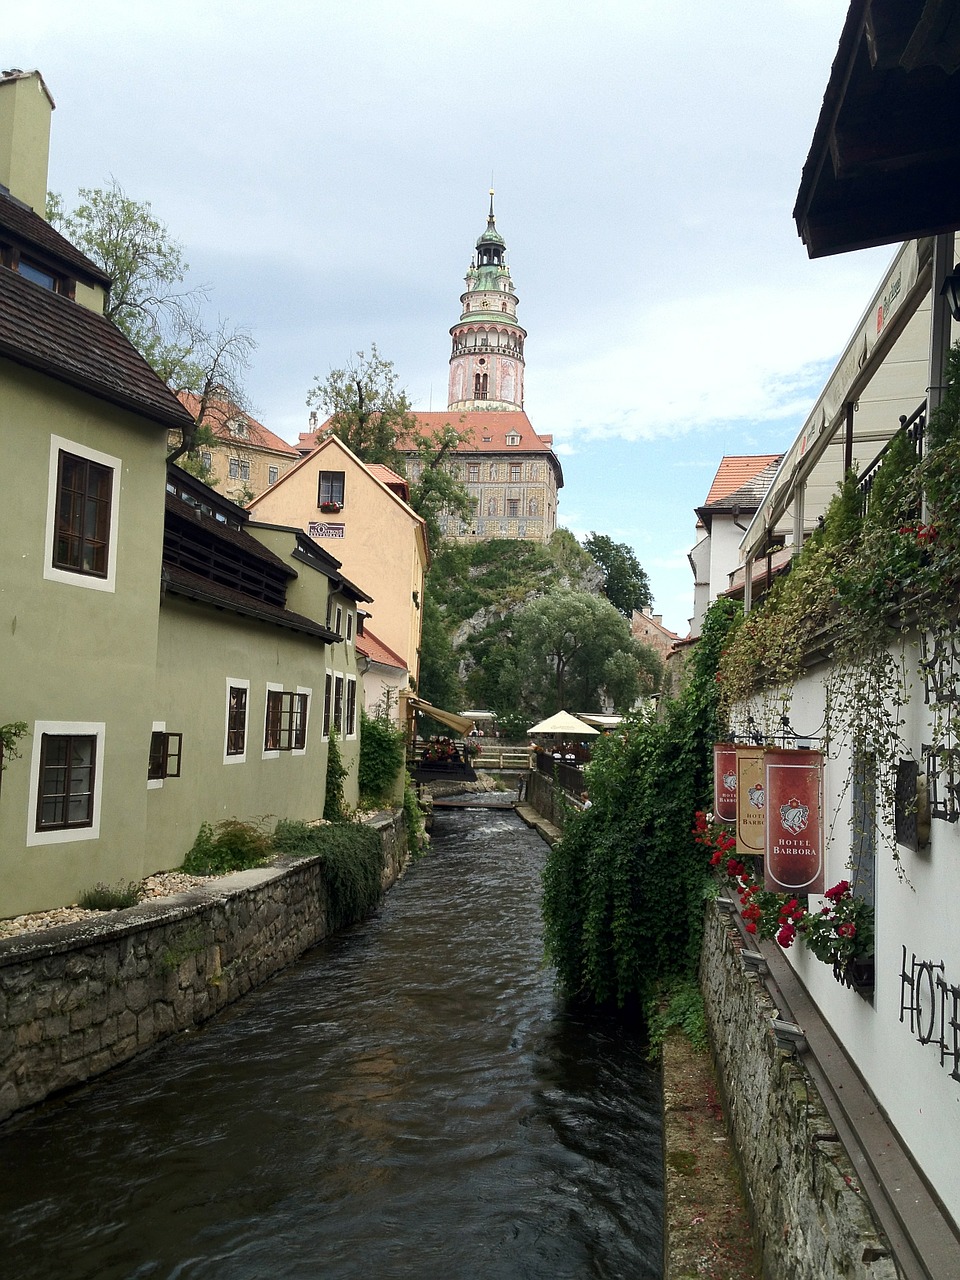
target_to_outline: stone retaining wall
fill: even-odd
[[[526,792],[526,800],[530,807],[556,827],[562,831],[565,819],[565,808],[560,798],[562,793],[553,781],[543,774],[532,769],[527,775]]]
[[[140,1053],[163,1038],[203,1022],[290,963],[327,935],[326,902],[318,856],[222,877],[197,890],[40,933],[0,940],[0,1121],[58,1091],[80,1083]],[[384,851],[384,890],[398,879],[407,855],[402,814],[383,814],[371,823],[380,833]]]
[[[741,940],[712,903],[708,905],[701,974],[708,1023],[729,1122],[749,1195],[766,1276],[794,1280],[895,1280],[898,1273],[886,1243],[858,1189],[855,1171],[810,1078],[796,1058],[776,1047],[770,1021],[776,1007],[758,977],[746,973],[740,960]]]

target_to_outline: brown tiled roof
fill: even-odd
[[[0,266],[0,355],[169,427],[181,429],[193,422],[171,391],[128,340],[110,321],[60,294],[54,293],[10,270]]]
[[[374,662],[383,665],[395,667],[404,670],[408,669],[405,661],[370,631],[369,627],[365,627],[363,635],[358,635],[355,640],[356,650]]]
[[[9,194],[4,188],[0,188],[0,227],[19,240],[39,248],[43,253],[59,259],[79,277],[88,282],[93,282],[108,287],[111,279],[99,267],[49,224],[46,220],[25,204]]]
[[[376,478],[393,491],[406,502],[409,503],[410,497],[408,481],[385,465],[378,463],[367,463],[367,470]]]
[[[311,619],[267,602],[253,599],[243,593],[190,572],[176,565],[165,564],[161,575],[165,591],[221,609],[317,637],[326,642],[335,642],[340,639],[334,632]]]
[[[229,401],[208,400],[206,424],[219,439],[251,448],[262,448],[294,458],[300,457],[298,450],[265,427],[250,415]],[[200,412],[201,398],[190,391],[182,391],[177,394],[179,400],[195,420]],[[231,432],[228,423],[238,417],[245,423],[248,433],[246,437],[238,437]]]
[[[754,478],[772,463],[779,463],[782,454],[775,455],[747,455],[725,456],[721,462],[703,506],[713,505],[732,494]]]
[[[297,576],[296,570],[257,539],[243,529],[236,529],[203,512],[174,494],[167,492],[165,496],[166,511],[168,516],[200,527],[219,541],[230,544],[243,554],[262,562],[289,579]]]

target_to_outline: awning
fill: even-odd
[[[412,709],[418,711],[462,735],[469,733],[474,727],[474,721],[465,716],[438,708],[415,696],[410,696],[407,700],[407,706]]]
[[[527,731],[531,734],[561,734],[568,737],[584,737],[598,735],[598,730],[588,725],[584,721],[565,711],[562,710],[533,726]]]

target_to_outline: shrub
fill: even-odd
[[[328,747],[326,775],[325,797],[323,815],[329,821],[335,823],[345,821],[347,814],[343,786],[343,780],[348,772],[343,765],[337,741],[337,731],[331,726]]]
[[[278,823],[273,840],[276,851],[289,856],[320,856],[323,882],[327,897],[327,925],[331,932],[361,920],[375,908],[380,899],[382,889],[383,855],[379,834],[368,827],[348,823],[314,826],[301,822],[284,820]]]
[[[408,852],[413,859],[421,855],[425,841],[425,824],[424,811],[415,792],[410,776],[408,772],[405,776],[405,782],[403,798],[403,809],[406,831]]]
[[[120,883],[115,886],[99,882],[81,894],[77,904],[85,909],[107,911],[123,909],[136,905],[143,898],[143,888],[139,882],[131,881],[126,884]]]
[[[404,764],[404,737],[402,731],[385,717],[370,718],[361,709],[361,724],[359,770],[359,790],[361,802],[366,806],[373,805],[392,799],[395,784]]]
[[[195,842],[183,861],[183,871],[192,875],[218,875],[262,865],[272,854],[271,840],[259,826],[234,819],[220,821],[215,828],[208,823],[202,823]]]

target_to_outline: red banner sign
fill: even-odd
[[[764,766],[767,813],[765,849],[765,887],[771,892],[818,893],[824,892],[823,836],[822,807],[823,757],[819,751],[769,749],[765,755]]]
[[[736,746],[735,751],[736,758],[737,842],[737,856],[755,855],[764,853],[765,798],[763,768],[764,748],[753,746]]]
[[[737,815],[736,800],[737,796],[736,783],[736,749],[734,745],[719,743],[714,745],[714,815],[719,821],[735,823]]]

